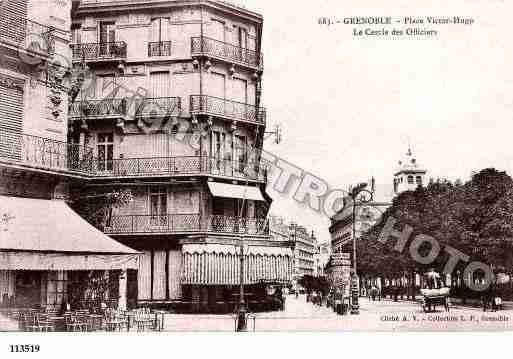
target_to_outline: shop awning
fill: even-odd
[[[256,187],[237,185],[223,183],[213,182],[208,182],[208,186],[211,193],[214,197],[218,197],[231,198],[251,200],[260,201],[265,201],[265,200],[260,190],[260,188]]]
[[[231,246],[204,246],[203,250],[197,246],[184,246],[183,251],[183,273],[181,283],[192,285],[238,285],[240,281],[240,253],[235,248],[219,248],[222,247],[233,247]],[[254,284],[264,282],[288,282],[292,280],[292,254],[291,250],[287,248],[256,247],[248,246],[248,252],[245,256],[244,284]]]
[[[0,269],[9,270],[103,270],[137,268],[138,252],[110,238],[85,221],[62,201],[0,196]]]

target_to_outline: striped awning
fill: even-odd
[[[222,251],[206,250],[204,251],[185,251],[183,254],[183,269],[182,284],[197,285],[238,285],[240,281],[240,253],[235,251]],[[253,284],[265,281],[275,281],[286,282],[292,280],[292,256],[289,249],[281,248],[282,252],[275,250],[266,255],[263,250],[252,250],[250,246],[248,254],[244,256],[244,284]]]

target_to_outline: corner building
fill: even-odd
[[[109,287],[114,288],[105,297],[96,300],[107,300],[121,308],[126,308],[126,282],[123,275],[128,269],[136,269],[138,253],[101,233],[69,208],[67,204],[69,185],[88,180],[90,163],[90,149],[73,143],[68,143],[68,133],[66,73],[63,66],[71,62],[70,39],[70,2],[59,0],[2,0],[0,4],[0,308],[29,308],[49,310],[58,310],[66,303],[79,302],[86,307],[94,301],[90,297],[74,294],[72,289],[91,271],[110,274]],[[64,65],[55,67],[56,62]]]
[[[266,218],[272,199],[265,193],[266,173],[260,161],[267,115],[261,105],[261,87],[263,64],[261,49],[262,17],[254,12],[220,1],[80,1],[72,20],[73,65],[89,71],[80,93],[70,106],[71,134],[75,142],[94,148],[91,180],[79,190],[90,196],[116,190],[131,190],[134,199],[128,206],[112,209],[103,231],[120,242],[144,253],[137,272],[128,273],[129,288],[139,304],[181,306],[193,312],[230,311],[238,300],[241,243],[246,243],[244,279],[250,310],[254,310],[266,282],[289,282],[292,270],[292,253],[286,241],[271,240]]]

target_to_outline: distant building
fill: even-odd
[[[290,241],[289,225],[284,218],[279,216],[273,215],[269,215],[268,220],[269,228],[269,232],[272,240],[280,242]]]
[[[329,243],[322,243],[317,245],[317,249],[315,255],[314,255],[316,267],[315,274],[317,276],[324,276],[326,275],[325,270],[326,266],[328,263],[330,258],[331,252],[331,244]]]
[[[313,231],[309,233],[306,228],[295,223],[291,223],[289,227],[291,237],[294,242],[294,270],[295,278],[298,279],[305,275],[309,275],[313,276],[315,271],[315,261],[314,256],[316,252],[317,241]]]
[[[293,249],[293,282],[297,282],[302,276],[307,275],[317,276],[324,272],[324,269],[318,269],[322,262],[326,264],[329,258],[326,259],[325,249],[322,257],[320,256],[319,245],[313,231],[310,232],[307,228],[296,223],[288,221],[281,216],[269,215],[269,230],[272,241],[284,242],[288,241]],[[328,242],[324,245],[329,247]]]
[[[423,186],[425,182],[425,176],[427,172],[422,166],[420,166],[416,159],[413,155],[411,148],[409,148],[404,158],[398,162],[398,167],[394,174],[394,193],[397,195],[405,191],[409,191],[414,190],[419,186]]]

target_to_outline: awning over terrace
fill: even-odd
[[[85,221],[62,201],[0,196],[0,270],[105,270],[138,268],[137,260],[140,253],[125,246],[105,235]]]
[[[256,187],[237,185],[223,183],[213,182],[208,182],[208,186],[211,193],[214,197],[232,198],[241,199],[260,201],[265,201],[265,200],[260,190],[260,188]]]
[[[240,281],[240,250],[237,246],[215,245],[183,245],[183,269],[182,284],[197,285],[238,285]],[[244,262],[245,268],[244,284],[254,284],[262,282],[287,282],[292,280],[292,252],[290,248],[248,246]]]

